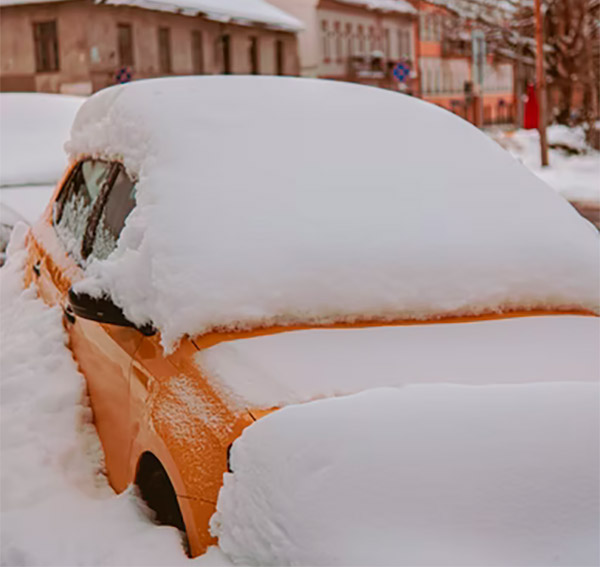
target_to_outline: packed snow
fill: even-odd
[[[389,91],[340,82],[278,77],[188,77],[135,82],[107,89],[89,98],[77,115],[68,148],[73,158],[89,155],[121,160],[137,183],[137,206],[129,217],[116,251],[106,260],[90,264],[80,289],[94,294],[109,293],[134,323],[154,323],[168,349],[184,334],[195,335],[217,328],[375,319],[424,318],[524,308],[598,309],[599,262],[597,233],[556,194],[475,127],[434,105]]]
[[[35,185],[53,185],[62,177],[68,162],[64,146],[69,137],[70,129],[76,114],[85,98],[53,94],[31,93],[0,93],[0,121],[2,128],[0,151],[0,186]]]
[[[9,261],[0,271],[0,294],[1,326],[0,390],[1,396],[0,429],[2,452],[0,486],[2,503],[0,529],[2,543],[0,563],[6,566],[26,565],[33,566],[100,565],[122,566],[181,565],[231,565],[219,549],[211,549],[207,555],[192,562],[185,556],[178,533],[174,528],[160,527],[152,523],[150,514],[132,489],[118,496],[111,489],[103,472],[102,450],[92,420],[85,389],[85,381],[66,346],[67,337],[62,325],[62,313],[59,307],[49,307],[37,298],[35,288],[23,289],[24,237],[26,225],[18,224],[9,251]]]
[[[540,162],[539,134],[537,130],[519,130],[512,132],[493,130],[489,134],[541,179],[567,199],[581,203],[590,203],[600,208],[600,153],[592,148],[586,143],[583,127],[571,128],[560,125],[552,125],[547,130],[548,142],[552,146],[549,150],[549,167],[542,168]]]
[[[231,474],[226,474],[211,525],[221,548],[238,564],[263,565],[368,565],[468,567],[545,566],[597,566],[599,561],[599,392],[597,383],[548,383],[492,386],[410,385],[400,389],[378,389],[347,397],[328,399],[284,408],[247,427],[231,449]]]
[[[289,332],[224,342],[198,353],[195,358],[205,376],[241,407],[268,408],[309,401],[313,399],[349,394],[372,388],[424,383],[447,383],[479,385],[561,381],[595,381],[600,377],[600,325],[597,317],[557,316],[541,316],[477,322],[379,327],[356,329],[317,329]]]

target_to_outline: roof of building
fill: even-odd
[[[98,4],[102,4],[133,6],[151,10],[166,11],[191,16],[201,15],[211,20],[236,23],[244,25],[258,25],[289,31],[300,31],[303,27],[302,23],[292,16],[263,0],[94,0]],[[0,0],[0,6],[59,2],[65,0]],[[375,0],[380,1],[399,1],[397,0]]]
[[[406,0],[336,0],[341,3],[342,3],[362,6],[374,10],[385,12],[392,12],[406,14],[417,14],[417,10]]]

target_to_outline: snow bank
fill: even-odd
[[[155,526],[149,519],[149,513],[131,490],[117,497],[103,475],[102,453],[86,399],[85,384],[65,343],[67,338],[62,326],[62,313],[58,307],[50,308],[37,298],[34,289],[22,290],[22,268],[26,252],[22,249],[25,225],[21,224],[16,227],[10,246],[8,263],[0,270],[0,343],[2,347],[0,359],[0,429],[2,452],[0,484],[2,504],[1,513],[1,565],[57,566],[74,565],[158,565],[171,566],[192,564],[185,556],[176,529]],[[217,549],[193,562],[199,565],[230,564]]]
[[[55,185],[30,185],[26,186],[0,187],[0,211],[7,209],[11,209],[22,217],[27,223],[32,224],[37,220],[49,202],[55,188]]]
[[[397,93],[340,82],[274,77],[198,77],[140,81],[104,90],[90,98],[77,115],[68,147],[72,156],[95,155],[122,159],[131,174],[139,178],[136,208],[130,216],[114,255],[87,268],[88,281],[79,287],[95,294],[107,290],[135,323],[151,321],[161,330],[164,344],[169,347],[181,336],[219,328],[364,319],[422,318],[522,308],[598,308],[599,262],[597,234],[571,207],[481,132],[461,119],[433,105]]]
[[[0,185],[54,184],[62,177],[67,163],[67,156],[63,147],[69,136],[69,131],[78,110],[85,98],[52,94],[30,93],[0,93],[0,122],[2,126],[2,138],[0,146]]]
[[[280,565],[509,566],[597,566],[599,559],[599,385],[559,383],[484,387],[436,385],[374,390],[352,396],[287,407],[247,427],[230,452],[233,474],[226,474],[212,525],[221,548],[237,562],[254,565]]]
[[[437,324],[371,328],[297,331],[221,343],[198,353],[196,359],[204,375],[242,407],[268,408],[309,401],[313,399],[356,393],[370,388],[425,383],[488,384],[505,384],[531,382],[596,381],[600,376],[600,320],[594,317],[546,316],[521,318],[462,324]]]
[[[579,152],[579,155],[571,155],[558,147],[549,149],[549,167],[541,168],[540,161],[539,134],[536,130],[518,130],[514,132],[491,131],[491,136],[536,175],[568,200],[593,204],[600,207],[600,152],[594,150],[586,144],[583,128],[570,128],[559,125],[553,125],[548,128],[548,140],[550,144],[568,147]]]

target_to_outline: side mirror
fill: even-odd
[[[85,293],[76,293],[72,287],[69,291],[69,303],[73,314],[78,317],[103,323],[136,328],[145,335],[148,336],[155,334],[156,330],[151,325],[137,326],[126,318],[121,308],[114,304],[111,298],[105,295],[98,298],[89,295]]]

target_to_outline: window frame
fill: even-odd
[[[119,22],[117,25],[117,49],[120,67],[133,67],[135,63],[134,46],[133,27],[131,23],[123,22]]]
[[[123,172],[134,186],[137,180],[131,178],[121,162],[102,159],[95,159],[91,157],[87,157],[80,160],[74,165],[62,186],[54,202],[54,208],[52,216],[52,226],[63,248],[65,247],[57,227],[62,218],[67,200],[73,195],[73,189],[72,180],[80,171],[84,163],[90,161],[101,162],[109,165],[107,178],[101,187],[98,195],[92,206],[86,222],[81,241],[77,243],[79,246],[78,257],[65,249],[66,253],[74,259],[78,265],[82,266],[92,254],[97,230],[107,202],[119,173]]]
[[[191,42],[192,64],[193,74],[197,75],[201,75],[205,74],[204,45],[204,35],[203,30],[196,29],[191,31]]]
[[[60,66],[59,42],[58,29],[58,24],[57,19],[41,21],[32,23],[34,44],[34,49],[36,72],[40,73],[55,72],[60,72]]]
[[[173,71],[172,58],[171,31],[169,27],[163,26],[158,27],[157,35],[158,43],[158,54],[159,72],[163,74],[171,74]]]

